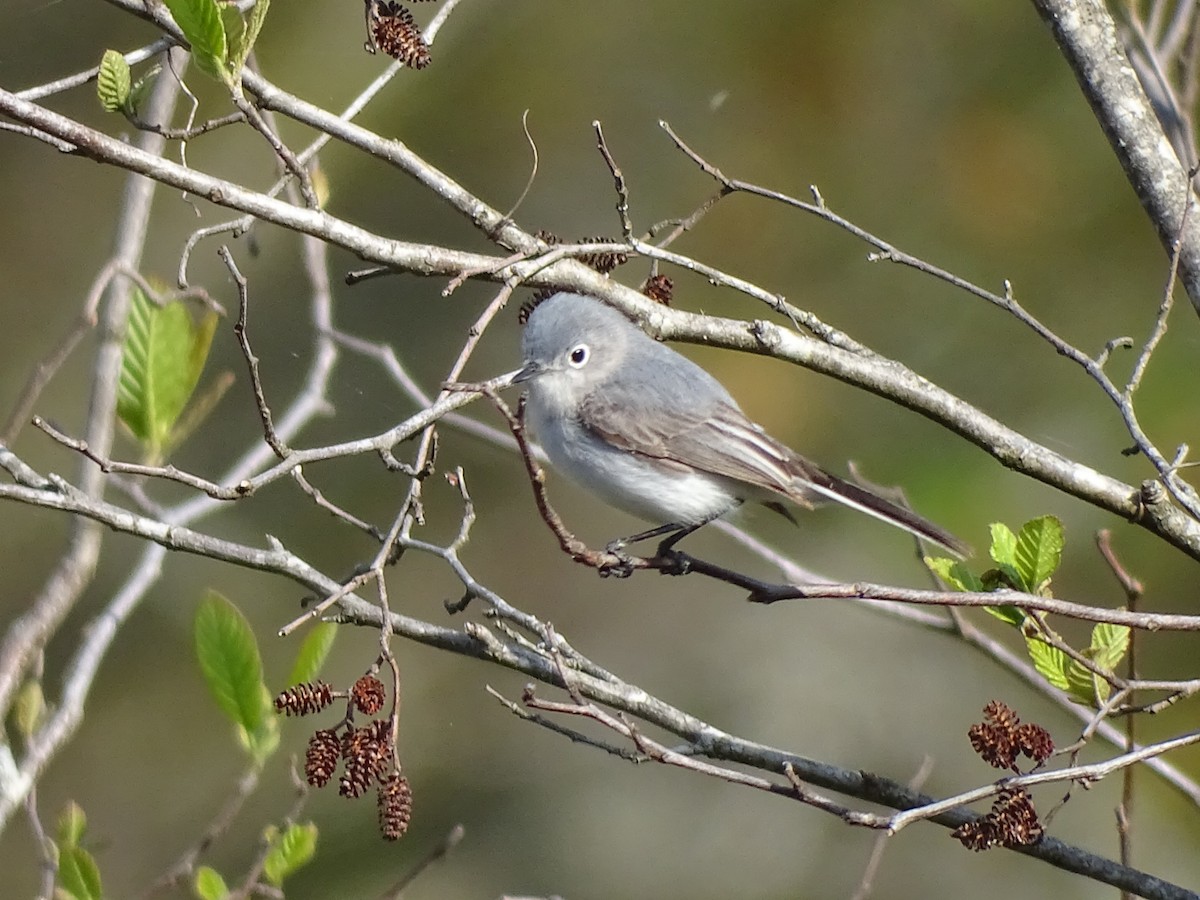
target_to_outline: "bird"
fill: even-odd
[[[528,314],[522,338],[523,367],[513,376],[513,382],[527,385],[527,419],[553,467],[613,507],[655,524],[655,528],[608,543],[607,551],[616,553],[632,542],[668,535],[658,549],[663,556],[684,536],[749,502],[757,501],[795,521],[783,501],[808,510],[829,499],[872,516],[965,558],[969,547],[943,528],[862,486],[833,475],[779,441],[746,416],[725,387],[700,365],[647,335],[619,311],[592,297],[561,291],[535,305]]]

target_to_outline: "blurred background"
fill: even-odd
[[[948,2],[545,3],[466,0],[439,35],[428,70],[403,73],[359,118],[363,125],[401,140],[496,208],[509,209],[527,180],[531,157],[520,127],[524,111],[541,158],[537,177],[516,221],[569,238],[620,233],[611,178],[596,150],[590,123],[598,118],[629,184],[635,227],[690,213],[714,188],[657,127],[661,118],[726,174],[803,198],[815,184],[834,210],[910,252],[996,291],[1010,278],[1019,301],[1067,339],[1093,354],[1111,337],[1149,333],[1168,263],[1075,83],[1030,4]],[[524,680],[500,669],[397,642],[404,679],[401,750],[416,798],[412,830],[395,846],[377,838],[374,804],[318,791],[305,811],[322,829],[317,861],[287,885],[290,898],[377,896],[462,822],[465,841],[404,894],[410,899],[521,894],[589,898],[843,897],[854,893],[876,836],[806,807],[657,765],[634,766],[516,720],[483,691],[486,684],[517,698]],[[739,591],[695,578],[604,581],[565,558],[537,516],[517,458],[445,428],[439,467],[463,466],[480,514],[465,560],[479,580],[558,628],[579,650],[638,686],[734,734],[905,782],[931,757],[927,792],[943,796],[993,779],[964,736],[986,702],[998,696],[1069,744],[1080,725],[963,644],[842,601],[748,607]],[[110,896],[138,893],[191,844],[234,785],[243,760],[197,673],[190,624],[203,589],[214,586],[238,603],[257,628],[271,685],[281,689],[297,642],[273,637],[297,612],[302,591],[282,580],[178,555],[116,643],[96,682],[80,734],[52,764],[37,797],[47,822],[71,798],[82,804]],[[1133,484],[1151,475],[1095,384],[1012,319],[945,284],[866,257],[868,248],[827,224],[762,200],[731,196],[674,248],[772,290],[1040,442]],[[1120,557],[1147,585],[1145,609],[1196,613],[1196,564],[1121,521],[1008,471],[967,443],[862,391],[770,360],[685,347],[727,384],[749,414],[786,442],[839,473],[853,460],[873,482],[903,485],[917,509],[984,551],[989,523],[1057,514],[1068,531],[1058,596],[1115,607],[1125,599],[1092,545],[1096,529],[1111,527]],[[4,199],[0,411],[11,409],[29,372],[70,325],[107,254],[124,175],[0,132],[0,194]],[[400,275],[347,288],[341,277],[360,262],[337,250],[330,254],[339,326],[374,341],[388,341],[427,390],[437,386],[494,286],[472,283],[443,299],[444,282]],[[359,4],[323,2],[273,8],[258,48],[262,70],[275,83],[324,108],[340,111],[389,61],[365,54]],[[0,85],[16,90],[95,65],[106,48],[129,50],[154,39],[153,29],[102,3],[8,0],[0,12]],[[1004,850],[972,855],[934,825],[908,829],[889,843],[875,897],[951,897],[1001,883],[1015,896],[1100,897],[1098,885]],[[269,400],[281,407],[298,387],[313,344],[296,237],[263,226],[232,248],[251,285],[253,339]],[[470,224],[394,170],[333,143],[322,156],[333,213],[398,239],[493,251]],[[831,578],[925,585],[907,538],[850,512],[822,510],[794,529],[770,514],[747,516],[748,530]],[[261,546],[268,533],[336,577],[375,552],[367,539],[313,508],[288,482],[204,521],[203,530]],[[1200,330],[1185,301],[1139,395],[1143,425],[1164,451],[1200,440],[1194,385]],[[1182,885],[1200,886],[1198,811],[1149,772],[1138,773],[1133,863]],[[60,515],[10,505],[0,515],[0,626],[19,616],[62,550],[68,522]],[[239,381],[173,463],[215,478],[259,433],[230,321],[219,330],[207,377],[232,369]],[[371,362],[346,354],[333,384],[334,412],[294,442],[304,447],[378,432],[415,408]],[[233,879],[249,864],[260,829],[292,804],[285,757],[302,751],[312,725],[288,719],[281,752],[242,817],[206,860]],[[308,468],[307,475],[335,502],[378,524],[390,522],[406,484],[370,458]],[[47,653],[47,689],[53,697],[63,661],[143,548],[132,539],[108,534],[97,580]],[[170,283],[187,234],[228,215],[160,190],[143,270]],[[1118,779],[1074,795],[1051,823],[1053,835],[1115,857]],[[190,144],[191,164],[259,188],[275,179],[272,153],[243,130],[225,130]],[[391,608],[442,623],[459,587],[442,565],[409,555],[390,575]],[[85,414],[92,343],[86,342],[43,396],[37,412],[77,434]],[[551,493],[570,526],[593,545],[641,527],[556,478]],[[29,827],[17,817],[0,838],[3,897],[31,896],[39,874]],[[752,319],[768,314],[748,299],[675,271],[677,306]],[[1140,659],[1147,677],[1194,678],[1195,640],[1144,635]],[[519,334],[514,305],[488,334],[466,375],[483,378],[517,366]],[[326,674],[348,683],[374,658],[376,635],[344,628]],[[688,540],[694,553],[770,578],[771,569],[715,530]],[[101,111],[91,85],[52,99],[48,105],[116,134],[129,126]],[[30,428],[14,448],[39,469],[74,474],[79,461]],[[437,478],[428,482],[428,537],[446,539],[458,527],[456,494]],[[237,298],[210,242],[194,257],[190,276],[233,310]],[[1138,725],[1145,740],[1192,728],[1194,700]],[[227,111],[215,87],[193,72],[203,117]],[[614,276],[635,285],[647,270],[636,260]],[[1200,751],[1170,757],[1198,778]],[[1036,794],[1043,812],[1063,795],[1058,785]],[[312,136],[287,122],[283,135],[297,147]],[[1002,627],[981,613],[971,618],[999,635]],[[154,485],[164,502],[183,493]],[[469,414],[499,424],[480,404]]]

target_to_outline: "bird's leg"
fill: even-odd
[[[662,574],[681,575],[688,573],[690,566],[688,555],[674,549],[675,545],[681,540],[720,516],[717,514],[696,523],[687,524],[669,523],[629,537],[612,541],[606,547],[606,552],[617,557],[620,563],[602,570],[602,573],[626,577],[633,571],[628,555],[624,553],[624,548],[632,543],[666,535],[656,548],[655,559],[661,564],[657,566]]]
[[[669,523],[658,527],[623,538],[612,540],[605,547],[605,552],[617,558],[617,563],[601,567],[599,571],[602,576],[629,577],[633,570],[632,560],[625,550],[628,545],[664,535],[670,535],[664,543],[671,543],[693,530],[694,526],[686,526],[675,523]]]
[[[681,532],[678,537],[667,538],[672,542],[689,533],[697,526],[688,526],[675,523],[670,523],[623,538],[619,538],[609,542],[605,548],[606,552],[617,556],[628,545],[664,535],[674,535]]]
[[[700,522],[679,528],[673,533],[660,542],[656,551],[656,558],[664,563],[660,568],[661,574],[680,575],[687,574],[691,567],[690,558],[687,554],[674,549],[675,545],[681,540],[720,516],[714,515]]]

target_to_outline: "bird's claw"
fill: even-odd
[[[599,565],[598,570],[601,577],[629,578],[635,569],[632,557],[624,551],[624,541],[611,541],[605,548],[605,554],[611,559]]]
[[[660,547],[655,559],[655,566],[662,574],[676,576],[686,575],[691,569],[691,561],[687,554],[673,549]]]

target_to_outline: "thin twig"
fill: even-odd
[[[255,401],[263,428],[265,440],[277,457],[282,460],[287,458],[291,451],[279,438],[276,433],[270,408],[266,400],[260,376],[258,357],[253,353],[249,341],[247,326],[249,302],[247,281],[238,268],[229,249],[225,244],[219,248],[218,254],[225,264],[237,288],[239,303],[239,317],[233,328],[243,355],[247,364]]]

